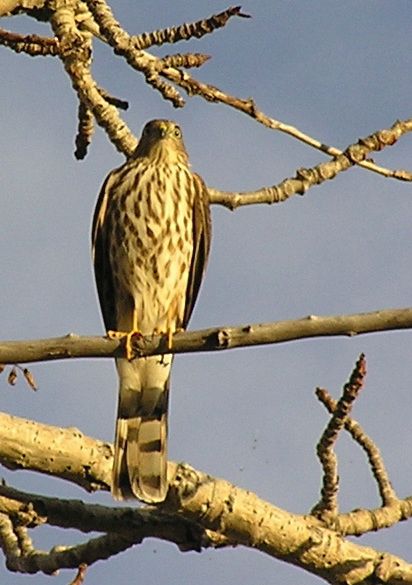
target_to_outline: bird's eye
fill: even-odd
[[[174,135],[179,138],[181,137],[181,131],[179,127],[176,127],[174,131]]]

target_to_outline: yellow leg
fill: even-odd
[[[132,341],[132,338],[135,336],[140,335],[137,325],[137,312],[135,308],[133,311],[132,328],[130,332],[112,331],[113,330],[107,331],[107,336],[112,339],[119,339],[126,338],[125,345],[126,358],[130,361],[134,356]]]
[[[166,335],[167,337],[167,349],[171,349],[172,348],[172,344],[173,336],[176,331],[169,327],[165,330],[157,329],[157,328],[153,331],[154,335]]]
[[[170,327],[167,331],[167,345],[168,349],[171,349],[172,347],[172,343],[173,333],[174,333],[172,329]]]

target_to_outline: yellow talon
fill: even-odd
[[[112,339],[121,339],[126,338],[125,343],[125,347],[126,357],[129,361],[134,358],[134,354],[132,340],[133,336],[141,336],[140,332],[137,330],[133,330],[129,332],[124,332],[109,330],[111,331],[107,331],[107,336]]]
[[[132,341],[133,336],[142,336],[137,326],[137,313],[134,308],[132,319],[133,322],[131,331],[127,332],[124,332],[112,330],[107,331],[107,336],[112,339],[119,339],[126,338],[125,347],[126,357],[129,361],[133,359],[134,355]]]
[[[173,333],[172,329],[169,328],[167,331],[167,346],[169,350],[172,348],[172,343]]]
[[[165,331],[155,328],[154,332],[154,335],[163,335],[167,336],[167,349],[171,350],[172,346],[172,339],[175,332],[175,331],[170,328],[166,329]]]

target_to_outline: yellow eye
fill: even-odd
[[[181,135],[181,131],[179,127],[175,127],[174,134],[176,137],[180,138],[182,134]]]

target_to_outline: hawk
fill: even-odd
[[[171,354],[131,359],[131,336],[138,331],[142,336],[166,331],[170,339],[173,332],[186,328],[197,297],[206,266],[210,244],[210,215],[208,193],[203,180],[191,170],[179,125],[169,120],[153,120],[146,124],[134,154],[124,165],[112,171],[103,183],[94,214],[92,232],[92,245],[96,285],[105,326],[110,335],[127,333],[127,357],[115,359],[119,382],[119,394],[111,493],[118,500],[137,498],[148,503],[158,503],[165,499],[168,487],[167,474],[167,418],[170,372],[173,358]]]

